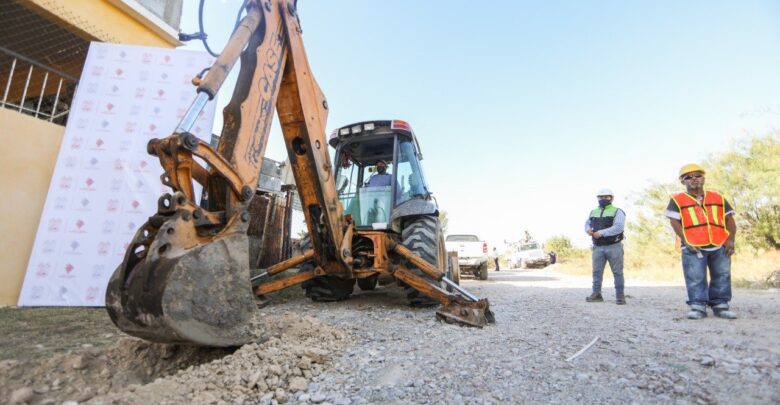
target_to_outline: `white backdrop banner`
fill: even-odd
[[[18,303],[22,306],[103,306],[106,286],[113,271],[122,262],[125,250],[135,232],[156,210],[158,196],[171,190],[162,185],[159,178],[163,171],[157,158],[146,154],[146,144],[152,138],[163,138],[171,134],[196,94],[191,83],[192,76],[213,63],[213,58],[204,52],[99,43],[93,42],[90,47],[59,152]],[[210,141],[216,103],[211,101],[190,131],[205,141]]]

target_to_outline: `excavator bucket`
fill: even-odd
[[[122,264],[117,268],[109,282],[106,297],[106,304],[110,317],[117,327],[128,334],[152,341],[167,343],[180,343],[219,347],[237,346],[253,340],[251,322],[256,309],[250,281],[246,234],[233,234],[193,248],[179,251],[160,249],[166,242],[159,237],[152,243],[146,255],[139,261],[136,253],[129,249]],[[164,225],[161,230],[174,228]],[[138,234],[145,231],[143,226]]]

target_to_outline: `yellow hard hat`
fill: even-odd
[[[705,170],[704,169],[701,165],[693,163],[692,163],[682,166],[679,172],[679,177],[682,178],[685,174],[698,171],[704,173],[702,174],[706,174]]]

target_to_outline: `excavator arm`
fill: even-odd
[[[251,217],[248,208],[256,188],[275,107],[282,124],[284,137],[312,241],[314,259],[333,273],[349,274],[348,257],[340,247],[349,228],[343,217],[332,178],[333,170],[329,162],[325,134],[327,103],[310,70],[301,39],[301,30],[293,0],[256,0],[247,3],[247,13],[235,29],[226,47],[198,85],[197,96],[173,134],[164,139],[152,139],[147,152],[158,157],[164,170],[160,180],[174,191],[160,197],[157,212],[137,232],[130,244],[123,260],[110,279],[106,295],[106,306],[113,321],[125,332],[151,340],[227,347],[251,340],[250,320],[256,308],[249,278],[247,227]],[[241,67],[231,101],[224,110],[224,125],[217,150],[188,132],[205,106],[216,94],[240,56]],[[193,181],[200,183],[208,192],[208,209],[203,209],[197,203]]]

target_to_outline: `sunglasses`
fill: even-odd
[[[682,178],[683,181],[687,181],[693,179],[699,179],[705,176],[701,174],[695,174],[693,175],[687,175]]]

